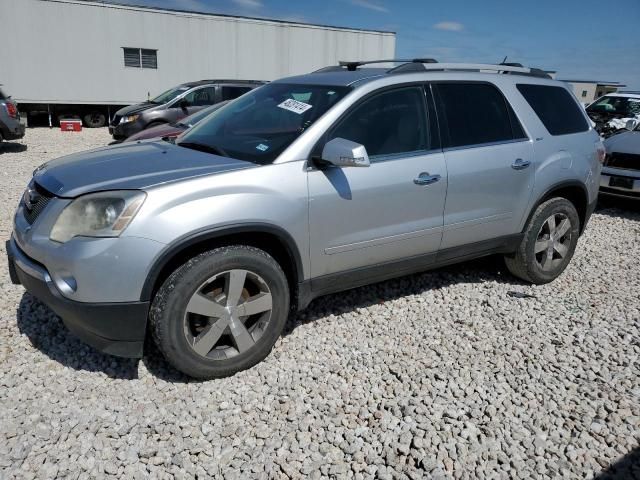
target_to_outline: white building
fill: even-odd
[[[345,60],[393,58],[395,53],[395,33],[315,25],[293,22],[128,6],[94,1],[64,0],[0,0],[0,46],[0,83],[5,91],[17,100],[23,111],[33,108],[47,109],[64,104],[103,107],[137,102],[183,82],[214,78],[269,80],[310,71]]]

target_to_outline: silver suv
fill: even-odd
[[[525,281],[540,284],[554,280],[567,267],[596,202],[604,148],[577,101],[562,83],[550,79],[539,70],[504,65],[432,63],[418,59],[389,68],[363,68],[364,62],[351,62],[267,84],[226,105],[176,141],[143,141],[76,154],[46,163],[36,170],[15,215],[14,231],[8,245],[12,277],[61,316],[70,331],[104,352],[122,356],[141,357],[147,331],[171,365],[199,379],[227,376],[256,364],[268,355],[292,311],[305,308],[314,297],[485,255],[502,253],[511,272]]]

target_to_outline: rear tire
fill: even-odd
[[[506,266],[513,275],[523,280],[536,284],[543,284],[551,282],[563,272],[573,256],[578,240],[580,229],[580,220],[575,207],[571,202],[564,198],[557,197],[546,201],[538,206],[526,225],[523,238],[515,254],[505,256]]]
[[[268,355],[284,328],[289,313],[289,291],[286,276],[277,262],[263,250],[247,246],[229,246],[215,249],[201,254],[189,260],[169,276],[154,298],[150,312],[150,325],[154,341],[168,362],[177,369],[190,376],[202,379],[211,379],[229,376],[254,366]]]
[[[84,115],[83,118],[84,124],[89,128],[100,128],[105,126],[107,122],[107,118],[103,113],[97,112],[91,112]]]

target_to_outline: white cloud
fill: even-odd
[[[263,3],[259,0],[232,0],[233,3],[240,7],[252,9],[258,9],[263,7]]]
[[[458,32],[463,30],[464,29],[464,25],[458,22],[447,21],[443,21],[433,25],[433,28],[440,30]]]
[[[368,0],[351,0],[351,4],[361,7],[380,12],[388,12],[389,10],[385,7],[382,5],[372,2]]]

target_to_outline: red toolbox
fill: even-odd
[[[60,119],[60,127],[61,131],[71,131],[78,132],[82,130],[82,121],[78,119]]]

